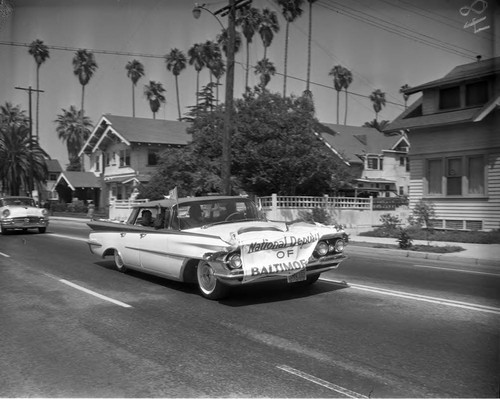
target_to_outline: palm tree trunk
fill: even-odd
[[[135,119],[135,86],[133,82],[132,84],[132,106],[133,116]]]
[[[39,75],[40,65],[42,64],[37,64],[36,89],[37,89],[36,104],[36,129],[35,138],[38,143],[39,140],[39,100],[40,96],[39,85]]]
[[[85,89],[85,85],[82,85],[82,89],[81,106],[81,117],[83,121],[84,113],[84,97]]]
[[[312,25],[312,1],[309,1],[309,21],[308,42],[308,51],[307,68],[306,89],[307,92],[311,91],[310,90],[310,81],[311,59],[311,47]]]
[[[178,77],[179,76],[175,75],[176,92],[177,102],[178,112],[178,116],[179,122],[181,119],[180,100],[179,94]]]
[[[336,110],[337,124],[339,124],[339,107],[340,95],[340,91],[337,91],[337,101]]]
[[[347,88],[345,88],[345,111],[344,120],[344,124],[345,126],[347,121],[348,105],[348,95]]]
[[[288,51],[289,31],[289,23],[288,20],[286,24],[285,39],[285,46],[284,65],[284,75],[283,94],[283,98],[287,97],[286,96],[287,73],[287,65]]]
[[[246,51],[247,55],[246,60],[245,81],[245,92],[246,92],[248,88],[249,72],[249,43],[247,39],[246,46]]]

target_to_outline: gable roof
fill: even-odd
[[[58,160],[52,159],[46,159],[45,161],[47,166],[48,172],[51,173],[59,173],[63,171],[63,170]]]
[[[348,165],[355,163],[363,163],[360,157],[364,154],[382,154],[384,150],[394,150],[404,136],[400,134],[389,136],[385,135],[374,128],[368,127],[362,127],[323,123],[327,128],[320,133],[320,137],[330,149],[340,157],[342,161]]]
[[[100,188],[101,186],[98,178],[94,173],[90,172],[64,171],[60,175],[54,185],[54,189],[61,181],[65,181],[68,185],[73,191],[77,188]]]
[[[173,146],[185,146],[191,141],[191,137],[186,130],[191,124],[187,122],[184,122],[120,116],[105,114],[101,118],[88,139],[80,151],[79,155],[92,153],[102,146],[107,144],[111,140],[117,140],[129,145],[133,143],[150,144]]]

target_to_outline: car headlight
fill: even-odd
[[[6,218],[10,216],[10,210],[6,209],[4,211],[3,209],[2,216],[3,217],[5,217]]]
[[[45,216],[48,214],[47,208],[46,210],[45,208],[41,210],[42,215]]]
[[[227,259],[227,262],[230,268],[233,269],[238,269],[242,268],[242,261],[241,257],[239,253],[234,253],[230,255],[229,255]]]
[[[343,239],[339,239],[335,241],[334,247],[334,251],[337,252],[343,252],[345,245],[345,241]]]
[[[315,253],[319,256],[326,256],[329,250],[329,246],[327,242],[325,241],[319,241],[317,245],[316,244]]]

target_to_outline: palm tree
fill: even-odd
[[[333,78],[334,87],[337,93],[336,115],[337,119],[337,124],[339,124],[339,108],[340,96],[340,92],[343,88],[342,79],[341,77],[343,73],[343,69],[345,69],[340,65],[336,65],[330,70],[329,75],[334,77]]]
[[[389,121],[387,120],[383,120],[379,122],[378,120],[374,119],[374,120],[367,122],[366,121],[363,125],[363,127],[371,127],[376,129],[381,132],[383,132],[383,130],[389,123]]]
[[[212,68],[212,72],[214,76],[216,79],[216,104],[220,103],[219,102],[219,92],[220,80],[226,71],[225,65],[223,60],[220,57],[215,63]]]
[[[255,68],[255,73],[256,75],[260,75],[260,85],[263,91],[271,79],[271,77],[276,73],[276,69],[273,63],[271,62],[266,58],[267,59],[263,59],[258,62]]]
[[[309,4],[309,8],[308,41],[308,48],[307,67],[306,88],[306,92],[310,94],[310,83],[311,61],[311,49],[312,27],[312,4],[318,0],[307,0]]]
[[[175,48],[170,51],[170,53],[165,56],[165,60],[167,69],[172,72],[175,78],[176,92],[177,103],[178,111],[178,119],[181,120],[180,99],[179,94],[178,77],[182,71],[186,68],[187,60],[186,55],[180,50]]]
[[[57,115],[57,119],[54,121],[56,124],[56,133],[58,134],[58,138],[64,142],[67,146],[68,158],[70,163],[67,170],[81,170],[81,163],[78,155],[83,145],[90,135],[93,124],[90,118],[83,115],[83,111],[78,109],[73,105],[67,110],[62,108],[62,114]]]
[[[161,104],[166,103],[166,98],[162,93],[166,91],[163,86],[160,82],[153,81],[149,81],[149,85],[145,85],[144,89],[144,93],[150,105],[151,110],[153,113],[153,118],[156,119],[156,114],[161,106]]]
[[[93,53],[85,49],[77,50],[72,62],[73,64],[74,74],[78,77],[79,81],[82,86],[81,111],[81,116],[84,117],[84,99],[85,87],[88,83],[92,77],[94,73],[98,67]]]
[[[135,59],[128,62],[125,68],[127,71],[127,77],[131,79],[132,83],[132,100],[133,116],[135,119],[135,88],[138,82],[145,74],[144,67],[142,63]]]
[[[404,100],[404,107],[406,110],[407,106],[407,102],[409,98],[410,95],[405,93],[406,90],[410,88],[411,87],[407,84],[403,84],[405,85],[402,85],[399,91],[403,96]]]
[[[223,29],[222,33],[217,35],[217,42],[220,47],[226,56],[227,58],[228,40],[229,42],[228,31]],[[242,42],[242,38],[240,33],[239,32],[235,32],[235,45],[234,52],[235,54],[240,50]]]
[[[29,118],[27,115],[25,110],[21,110],[19,105],[14,106],[11,102],[6,102],[5,105],[0,106],[0,129],[5,128],[10,125],[17,125],[15,126],[22,125],[29,126]]]
[[[369,98],[372,102],[373,106],[376,116],[375,115],[375,120],[378,120],[378,114],[386,103],[385,95],[386,94],[379,89],[375,89],[371,94]]]
[[[346,68],[345,67],[342,76],[342,85],[345,91],[345,111],[344,120],[344,124],[345,126],[347,121],[348,101],[348,88],[351,83],[352,83],[353,79],[352,73]]]
[[[212,84],[213,76],[213,68],[216,63],[218,59],[222,59],[221,48],[220,50],[219,44],[211,40],[207,40],[203,45],[203,57],[205,65],[208,69],[209,73],[209,80]]]
[[[243,35],[245,36],[246,42],[246,56],[245,79],[245,91],[249,90],[248,82],[249,78],[250,62],[250,43],[252,43],[253,37],[258,29],[260,25],[262,17],[260,11],[253,7],[243,7],[237,11],[236,25],[241,27]]]
[[[279,32],[279,25],[277,16],[276,12],[273,11],[267,8],[263,8],[262,17],[260,22],[259,31],[263,44],[264,48],[264,56],[262,60],[267,59],[267,49],[272,42],[274,37],[274,33]]]
[[[196,88],[196,95],[197,101],[196,105],[198,105],[198,97],[197,93],[199,92],[199,75],[201,70],[205,67],[204,56],[204,51],[203,44],[196,43],[189,49],[187,54],[189,58],[189,64],[194,66],[197,73]]]
[[[283,97],[287,96],[286,95],[287,67],[288,55],[289,33],[289,24],[299,17],[300,17],[303,11],[301,7],[304,0],[276,0],[279,6],[281,6],[283,16],[286,22],[285,39],[284,71]]]
[[[30,44],[28,52],[34,57],[37,66],[36,75],[36,132],[35,136],[38,141],[39,135],[39,100],[40,96],[39,85],[39,73],[41,65],[50,57],[49,50],[47,46],[41,40],[37,39]]]
[[[13,124],[5,125],[0,131],[0,180],[3,186],[10,195],[19,195],[21,186],[27,189],[31,189],[31,180],[40,189],[43,182],[47,180],[48,173],[47,166],[45,159],[50,158],[46,152],[42,149],[34,138],[30,138],[30,128],[26,125],[22,125]]]

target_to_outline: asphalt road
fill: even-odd
[[[0,237],[0,397],[371,397],[499,397],[500,366],[500,269],[406,258],[389,259],[382,251],[360,255],[351,246],[349,259],[336,271],[325,273],[316,284],[304,290],[292,290],[284,284],[269,284],[264,287],[245,287],[220,303],[203,299],[195,287],[134,272],[122,274],[114,270],[112,259],[101,260],[90,253],[85,242],[89,229],[82,223],[53,221],[46,234],[16,233]]]

